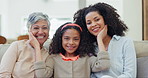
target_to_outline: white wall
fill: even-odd
[[[0,0],[0,10],[1,20],[0,24],[1,22],[0,26],[1,24],[1,29],[0,29],[2,37],[3,36],[5,36],[4,33],[8,31],[5,31],[5,29],[8,29],[4,27],[8,25],[7,21],[8,17],[7,14],[8,16],[8,0]]]
[[[134,40],[142,40],[142,0],[87,0],[87,6],[91,4],[94,4],[98,2],[103,2],[107,3],[111,5],[117,9],[117,11],[121,17],[121,18],[128,27],[129,29],[126,35],[128,37],[132,38]]]
[[[124,18],[123,19],[129,28],[129,30],[127,34],[127,36],[132,38],[134,40],[142,40],[142,0],[123,0],[123,14]]]
[[[68,18],[70,17],[72,18],[74,13],[78,10],[79,6],[78,5],[79,0],[0,0],[0,13],[2,16],[2,32],[1,34],[10,39],[16,39],[18,35],[22,34],[21,31],[21,30],[24,25],[22,22],[23,18],[28,17],[29,14],[35,11],[40,11],[45,13],[49,15],[49,17],[64,17]],[[86,0],[86,4],[87,6],[101,1],[101,2],[105,2],[108,3],[113,6],[119,11],[116,12],[118,12],[125,23],[129,27],[129,31],[127,32],[127,36],[132,38],[134,40],[142,40],[142,1],[140,0]]]
[[[49,17],[66,17],[64,18],[72,17],[74,13],[74,11],[75,13],[77,9],[78,11],[78,0],[64,0],[60,1],[62,0],[8,0],[8,2],[4,4],[6,4],[8,5],[8,10],[6,14],[7,15],[2,14],[4,15],[2,16],[8,16],[7,21],[4,21],[8,23],[8,25],[1,25],[3,26],[3,30],[2,35],[4,35],[6,38],[15,39],[21,34],[21,30],[24,24],[22,24],[22,21],[24,17],[28,17],[29,14],[33,12],[37,11],[45,13],[49,15]],[[65,1],[63,2],[61,1]],[[1,3],[3,4],[5,3]]]

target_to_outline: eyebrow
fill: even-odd
[[[97,15],[95,18],[94,16],[94,19],[99,18]]]
[[[48,25],[31,25],[34,26],[47,26],[48,28]]]

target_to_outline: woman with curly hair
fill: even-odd
[[[72,23],[66,23],[59,27],[54,35],[51,43],[49,49],[50,54],[48,59],[46,60],[48,61],[46,65],[48,65],[45,67],[43,64],[43,68],[42,68],[39,70],[41,74],[45,77],[51,77],[53,74],[54,78],[90,78],[91,71],[94,72],[103,71],[101,70],[106,70],[109,68],[110,62],[109,64],[109,59],[108,52],[104,51],[105,50],[100,51],[97,55],[97,57],[90,55],[89,57],[88,54],[91,53],[92,55],[92,50],[93,52],[94,48],[87,48],[87,50],[84,46],[87,44],[83,43],[83,42],[82,29],[79,25]],[[46,69],[48,70],[46,71],[45,69]],[[54,75],[53,73],[54,71]]]
[[[91,77],[94,78],[99,78],[104,76],[116,78],[132,78],[136,77],[136,57],[134,45],[132,40],[126,37],[124,37],[126,30],[127,32],[128,27],[120,20],[120,16],[117,14],[116,9],[109,5],[105,3],[96,3],[98,4],[91,5],[88,7],[86,7],[77,11],[74,16],[74,20],[76,24],[80,25],[84,31],[84,32],[87,36],[84,38],[88,40],[87,44],[89,45],[92,44],[96,46],[96,53],[103,49],[102,48],[106,50],[104,51],[108,51],[110,59],[110,63],[111,65],[109,70],[105,70],[100,72],[92,72]]]

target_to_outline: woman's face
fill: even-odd
[[[85,19],[88,31],[92,34],[92,35],[97,36],[102,29],[103,29],[104,25],[105,25],[103,16],[102,16],[96,11],[92,11],[94,12],[89,12],[85,17]]]
[[[34,36],[38,41],[40,44],[41,45],[43,45],[46,40],[48,39],[49,35],[49,29],[48,22],[44,20],[40,20],[38,21],[34,24],[32,25],[30,30]]]
[[[68,29],[63,33],[62,40],[62,46],[65,50],[66,52],[66,56],[74,56],[74,52],[76,51],[79,45],[80,41],[80,35],[78,31],[74,29]]]

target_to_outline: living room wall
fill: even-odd
[[[1,22],[2,22],[1,26],[2,26],[1,30],[2,32],[0,33],[8,39],[16,39],[17,37],[18,36],[22,34],[21,31],[21,30],[24,25],[24,21],[23,23],[24,18],[27,18],[29,14],[35,11],[40,11],[45,13],[49,15],[49,17],[54,18],[72,18],[74,13],[79,9],[79,5],[78,0],[0,0],[0,13],[2,16]],[[121,17],[127,25],[129,28],[129,32],[128,30],[127,36],[132,38],[134,40],[142,40],[142,2],[141,0],[101,0],[107,2],[107,1],[116,8],[121,16]],[[96,3],[99,1],[97,0],[86,0],[87,5]]]

